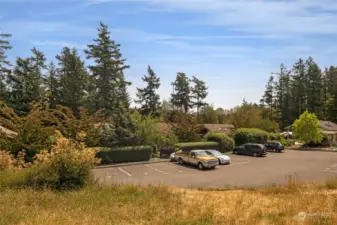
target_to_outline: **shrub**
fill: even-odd
[[[286,147],[289,147],[294,145],[295,144],[295,140],[286,139],[282,137],[281,136],[280,143]]]
[[[278,133],[269,133],[268,139],[272,141],[279,140],[281,140],[281,135]]]
[[[0,150],[0,171],[6,170],[19,169],[26,167],[30,164],[28,164],[25,163],[25,153],[26,152],[22,151],[17,154],[17,157],[14,157],[14,155],[10,154],[10,152],[4,150]]]
[[[81,142],[74,140],[65,138],[59,133],[55,144],[52,147],[50,151],[46,150],[43,150],[35,156],[34,167],[35,168],[34,173],[29,174],[28,182],[29,186],[40,187],[48,187],[60,190],[71,189],[76,189],[84,186],[87,184],[89,177],[91,168],[101,161],[95,157],[97,151],[94,149],[89,149]]]
[[[190,142],[188,143],[180,143],[176,144],[176,147],[182,150],[195,150],[212,149],[220,149],[220,147],[219,143],[215,142]]]
[[[233,135],[236,145],[241,145],[247,143],[261,143],[261,144],[266,142],[268,138],[268,133],[262,130],[254,128],[240,128],[235,131]]]
[[[231,151],[233,150],[235,146],[235,142],[234,142],[233,138],[231,138],[227,135],[223,133],[210,133],[206,135],[206,137],[207,141],[211,141],[219,143],[220,146],[219,147],[221,152],[226,152]]]
[[[153,151],[153,147],[149,146],[134,146],[130,147],[127,147],[101,150],[101,151],[97,153],[97,157],[101,159],[102,159],[101,164],[123,163],[124,162],[132,162],[147,161],[151,159],[151,156]]]

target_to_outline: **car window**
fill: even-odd
[[[193,151],[191,154],[192,157],[195,157],[196,155]]]
[[[199,151],[201,152],[196,152],[195,155],[198,156],[207,156],[209,155],[205,152],[207,151]]]

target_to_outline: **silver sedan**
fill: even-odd
[[[207,154],[208,154],[215,157],[219,160],[219,164],[227,165],[231,164],[231,160],[230,157],[216,150],[206,150]]]

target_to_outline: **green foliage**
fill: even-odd
[[[233,135],[235,142],[237,146],[240,145],[248,143],[260,143],[262,144],[266,142],[268,138],[268,133],[262,130],[253,128],[240,128],[235,131]]]
[[[66,47],[62,50],[61,54],[56,56],[56,58],[58,61],[59,69],[58,67],[59,84],[59,88],[58,92],[60,96],[59,102],[56,104],[61,104],[68,107],[77,115],[79,114],[79,110],[83,103],[86,96],[87,87],[88,83],[88,74],[85,68],[84,61],[81,60],[76,49],[70,49]],[[55,77],[51,77],[50,79],[55,79]],[[51,82],[55,82],[54,80],[50,80]],[[53,88],[50,89],[53,90]]]
[[[227,152],[228,152],[233,150],[235,146],[235,142],[234,142],[233,138],[232,138],[227,135],[223,133],[208,133],[205,138],[210,142],[215,142],[219,143],[220,147],[220,151],[224,153]]]
[[[197,150],[216,149],[220,149],[220,144],[216,142],[191,142],[187,143],[179,143],[175,145],[178,148],[182,150]]]
[[[178,72],[177,75],[176,80],[172,83],[174,90],[174,91],[171,95],[171,102],[173,106],[179,108],[177,109],[184,111],[186,114],[191,107],[191,90],[188,77],[187,77],[185,73]]]
[[[201,122],[207,124],[216,124],[220,121],[218,121],[218,117],[217,110],[216,112],[212,106],[207,106],[202,108],[201,107],[201,111],[199,117]]]
[[[319,143],[322,141],[323,136],[320,130],[320,123],[317,117],[314,113],[309,113],[307,109],[300,117],[300,118],[295,121],[293,125],[293,131],[296,138],[297,139],[303,141],[307,143],[311,141]]]
[[[34,48],[31,50],[34,56],[24,59],[19,57],[16,61],[16,65],[13,72],[8,75],[8,81],[10,89],[10,96],[9,101],[10,105],[15,111],[19,115],[25,115],[29,112],[31,103],[40,101],[42,98],[44,90],[41,88],[42,80],[42,70],[46,68],[45,63],[46,59],[43,53]]]
[[[121,163],[126,162],[132,162],[147,161],[151,159],[151,156],[153,151],[153,147],[149,146],[131,146],[133,147],[114,148],[116,149],[106,150],[101,150],[101,151],[97,153],[97,157],[103,160],[100,162],[103,164]]]
[[[6,85],[6,79],[8,75],[11,71],[7,68],[11,65],[7,59],[6,51],[12,48],[8,39],[12,36],[9,34],[1,34],[0,32],[0,101],[1,99],[3,100],[7,98],[8,96]]]
[[[275,140],[281,140],[281,135],[278,133],[269,133],[268,138],[268,140],[274,141]]]
[[[199,109],[202,107],[208,105],[204,101],[208,95],[208,89],[205,82],[193,76],[192,80],[191,80],[194,85],[191,89],[191,99],[192,107],[197,107],[197,113],[199,117]]]
[[[132,119],[135,125],[135,134],[137,137],[137,145],[148,145],[153,146],[155,150],[158,150],[164,147],[174,146],[178,141],[178,139],[176,135],[170,130],[166,132],[160,130],[158,124],[158,119],[156,119],[150,116],[143,116],[139,113],[136,110],[132,115]]]
[[[173,116],[172,129],[172,130],[177,137],[178,137],[180,142],[192,142],[201,141],[201,137],[199,133],[198,132],[200,131],[200,127],[198,126],[197,119],[192,115],[185,114],[180,112],[175,112]]]
[[[270,110],[266,108],[259,106],[255,104],[249,103],[246,102],[240,106],[236,107],[230,114],[229,119],[229,123],[233,124],[236,129],[241,128],[258,128],[264,130],[268,132],[276,132],[279,128],[278,123],[273,120],[270,119]]]
[[[141,109],[140,109],[143,115],[148,115],[157,116],[159,115],[160,103],[160,96],[155,92],[159,89],[160,85],[160,79],[154,72],[150,66],[148,66],[148,76],[145,76],[141,79],[148,84],[147,85],[144,89],[137,88],[137,98],[136,103],[141,104]]]
[[[120,112],[120,107],[128,108],[129,104],[126,90],[126,86],[131,84],[130,82],[126,82],[124,76],[124,70],[130,67],[125,64],[126,59],[123,59],[120,50],[120,45],[115,43],[115,41],[111,40],[107,25],[101,23],[98,32],[98,37],[94,40],[95,44],[89,44],[88,49],[84,51],[88,59],[94,60],[94,65],[88,66],[92,74],[92,79],[94,86],[90,94],[92,103],[90,104],[93,108],[89,111],[95,112],[99,110],[104,110],[104,112],[107,116],[111,116]]]
[[[282,137],[281,138],[280,140],[279,140],[281,144],[285,146],[285,147],[289,147],[294,145],[295,144],[295,140],[292,140],[286,139]]]

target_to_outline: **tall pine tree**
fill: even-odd
[[[85,52],[87,56],[87,59],[91,59],[94,61],[94,65],[89,66],[95,84],[94,93],[91,93],[93,104],[91,105],[95,108],[90,111],[103,110],[108,117],[114,114],[118,114],[120,107],[126,107],[130,104],[127,102],[128,96],[126,86],[131,83],[125,81],[124,72],[130,66],[125,64],[125,60],[120,51],[120,45],[115,43],[110,37],[110,33],[107,25],[100,23],[100,28],[98,28],[98,37],[94,40],[95,44],[89,44],[88,48]]]
[[[13,73],[9,74],[8,81],[10,89],[10,93],[9,104],[19,115],[24,115],[28,113],[30,109],[30,104],[34,102],[40,101],[44,95],[44,91],[42,87],[42,71],[46,68],[45,63],[46,60],[44,54],[35,48],[32,49],[33,56],[25,59],[17,58],[15,67]]]
[[[88,82],[88,74],[85,68],[84,63],[80,58],[75,48],[71,50],[67,47],[62,50],[61,55],[57,55],[56,58],[58,60],[60,81],[59,85],[61,98],[61,103],[66,106],[70,108],[76,114],[74,115],[79,115],[79,110],[81,106],[83,106],[84,101],[87,91],[86,93]]]
[[[61,96],[59,78],[58,71],[54,63],[52,62],[50,62],[47,69],[47,73],[43,80],[43,83],[45,87],[46,95],[49,101],[50,107],[51,108],[55,109],[57,104],[61,104],[61,99],[60,94]]]
[[[191,102],[191,91],[189,83],[189,80],[185,73],[179,72],[177,75],[176,80],[172,83],[174,91],[171,95],[171,102],[173,106],[178,108],[178,109],[183,111],[187,113],[191,107],[192,103]]]
[[[160,97],[157,91],[159,89],[160,85],[160,79],[155,73],[149,65],[148,67],[148,75],[143,75],[145,76],[141,79],[147,84],[145,88],[137,88],[137,100],[135,100],[135,102],[141,105],[141,109],[140,109],[143,115],[149,115],[158,116],[160,113]]]
[[[7,59],[6,51],[12,48],[8,39],[12,36],[9,34],[1,34],[0,32],[0,101],[1,99],[4,100],[6,96],[7,97],[6,78],[11,71],[8,67],[11,65]]]
[[[322,117],[323,113],[322,111],[323,107],[323,82],[321,69],[319,67],[314,61],[312,57],[309,57],[307,61],[306,60],[307,76],[307,85],[306,89],[307,93],[307,108],[309,112],[314,113],[320,118]]]
[[[272,76],[270,76],[268,83],[267,83],[265,92],[263,97],[261,101],[262,104],[267,106],[268,107],[270,112],[269,114],[269,118],[272,119],[273,117],[274,98],[274,77]]]
[[[306,66],[303,60],[299,59],[295,64],[293,67],[293,72],[291,85],[292,93],[292,104],[293,114],[297,119],[307,108],[307,93],[306,91],[308,82],[306,70]]]
[[[205,82],[193,76],[192,81],[192,82],[194,85],[191,89],[191,94],[192,107],[196,107],[197,109],[197,113],[198,119],[199,121],[199,114],[200,108],[205,106],[208,104],[204,101],[208,95],[208,89]]]

